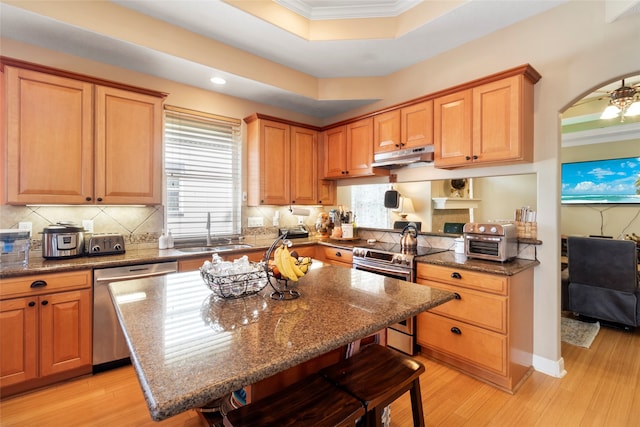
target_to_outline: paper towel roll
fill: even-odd
[[[289,210],[291,210],[292,215],[301,216],[309,216],[310,214],[310,209],[305,208],[293,207]]]

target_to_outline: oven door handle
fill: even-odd
[[[409,280],[411,273],[405,269],[395,269],[387,267],[375,266],[377,267],[372,267],[365,264],[353,264],[353,267],[356,269],[383,275],[387,274],[391,274],[395,276],[405,276]]]

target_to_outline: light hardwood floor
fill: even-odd
[[[567,374],[562,380],[534,372],[515,395],[510,395],[439,364],[420,357],[427,369],[421,378],[422,393],[427,426],[593,426],[623,427],[640,425],[640,331],[629,333],[603,327],[589,350],[562,343],[562,350]],[[0,423],[3,427],[16,426],[179,426],[188,427],[200,425],[199,417],[191,411],[159,423],[151,421],[133,369],[129,366],[108,372],[67,382],[53,387],[0,401]],[[391,404],[392,427],[411,426],[409,398],[407,394]]]

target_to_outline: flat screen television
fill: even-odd
[[[562,204],[640,204],[640,157],[623,158],[567,163],[562,163],[562,181],[561,200]]]

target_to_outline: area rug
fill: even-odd
[[[600,330],[600,326],[599,322],[591,323],[579,321],[571,318],[561,317],[561,340],[566,343],[580,347],[589,348]]]

